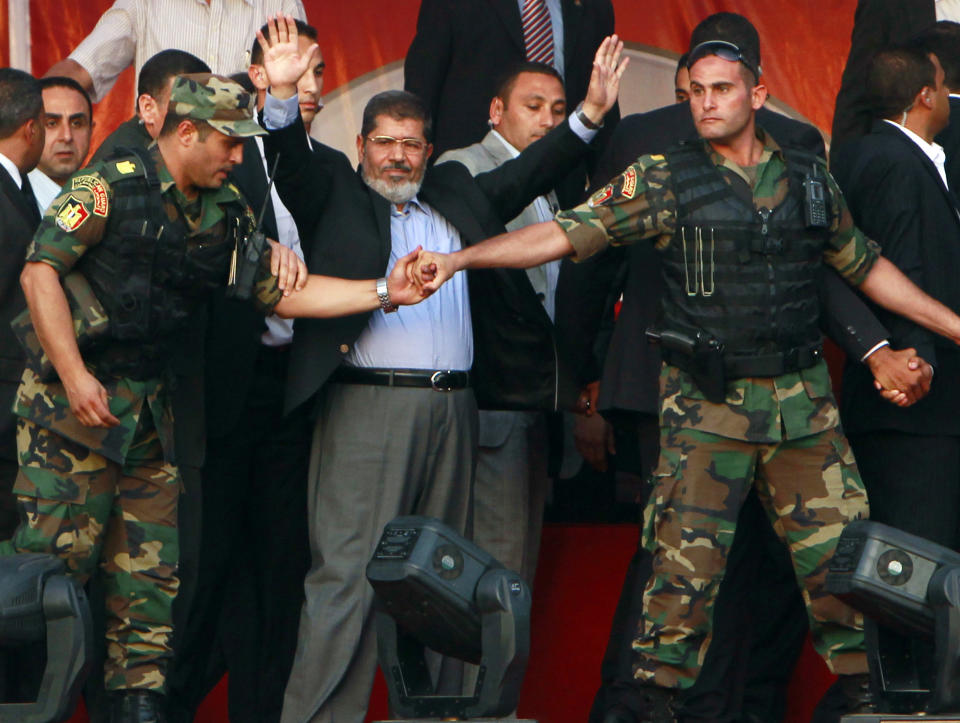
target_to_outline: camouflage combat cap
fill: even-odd
[[[238,83],[224,76],[208,73],[177,75],[172,86],[168,110],[174,114],[195,120],[206,121],[213,128],[229,136],[238,137],[263,135],[268,132],[254,120],[255,106],[255,97],[242,88]]]

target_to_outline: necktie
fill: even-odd
[[[554,63],[554,48],[552,28],[550,17],[545,0],[525,0],[522,11],[522,23],[527,60],[533,62],[540,62],[550,65]]]
[[[39,223],[41,216],[33,190],[28,177],[26,174],[21,174],[21,192],[30,210],[31,218],[34,223]]]

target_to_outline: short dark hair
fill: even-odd
[[[737,46],[747,64],[758,71],[761,65],[760,42],[757,30],[747,18],[737,13],[725,12],[720,12],[709,16],[699,23],[691,33],[689,51],[703,43],[716,40],[725,41]]]
[[[893,119],[911,108],[918,93],[925,87],[934,87],[936,74],[935,66],[925,51],[915,46],[902,46],[884,49],[877,53],[871,61],[868,70],[866,84],[867,98],[874,116],[878,118]]]
[[[396,120],[412,119],[422,121],[424,136],[429,143],[432,139],[432,123],[429,112],[421,99],[415,94],[400,90],[388,90],[380,93],[372,97],[365,106],[362,117],[361,134],[365,138],[376,126],[378,116],[386,115]]]
[[[508,99],[519,76],[523,73],[532,73],[546,75],[555,78],[563,87],[563,79],[553,66],[542,62],[526,61],[512,65],[505,73],[500,76],[496,85],[495,98],[499,98],[506,104]]]
[[[926,51],[936,55],[945,73],[945,83],[949,89],[960,91],[960,23],[948,21],[940,21],[917,36],[914,42]]]
[[[312,26],[296,18],[295,20],[298,36],[304,36],[316,42],[318,38],[317,30]],[[260,65],[263,63],[263,53],[257,38],[255,36],[250,52],[250,63]],[[269,22],[260,27],[260,31],[266,38],[269,30]]]
[[[675,71],[674,78],[674,82],[676,86],[677,79],[681,70],[687,67],[688,60],[689,56],[689,52],[685,52],[678,59]]]
[[[92,120],[93,114],[91,98],[87,92],[77,81],[72,78],[64,76],[51,76],[42,78],[39,81],[41,87],[41,91],[50,88],[63,87],[77,92],[83,97],[87,105],[89,118]]]
[[[144,94],[157,98],[167,91],[170,80],[177,75],[211,72],[209,66],[200,59],[192,54],[185,51],[174,49],[168,49],[159,52],[149,58],[142,66],[138,77],[137,90],[138,97]]]
[[[167,136],[174,133],[182,121],[187,120],[194,124],[197,129],[200,141],[205,141],[206,139],[214,129],[210,124],[205,121],[189,117],[185,115],[179,115],[169,110],[166,114],[160,131],[159,136]]]
[[[0,139],[8,138],[29,120],[39,118],[43,108],[40,82],[30,74],[14,68],[0,68]]]
[[[232,74],[228,77],[239,85],[248,93],[252,95],[257,95],[257,90],[248,73],[244,71]]]

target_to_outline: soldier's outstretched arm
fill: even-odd
[[[382,308],[376,279],[356,280],[317,275],[310,275],[304,288],[281,298],[274,309],[275,313],[282,317],[293,318],[307,317],[316,318],[331,318],[367,312]],[[421,290],[414,280],[414,269],[421,247],[417,247],[414,251],[398,260],[390,274],[386,277],[388,301],[391,306],[412,305],[418,303],[431,292]]]
[[[109,410],[107,393],[103,386],[86,368],[77,345],[70,309],[57,272],[52,266],[43,262],[27,262],[20,278],[34,327],[43,348],[57,372],[68,396],[71,411],[84,426],[107,427],[116,426],[120,422]]]
[[[950,339],[960,345],[960,317],[949,308],[920,289],[889,260],[880,255],[875,263],[859,287],[861,291],[879,305],[901,315],[934,332]]]
[[[574,254],[574,249],[560,225],[552,220],[527,226],[512,232],[499,235],[450,254],[423,252],[416,266],[416,271],[424,290],[431,293],[437,289],[456,272],[465,269],[492,268],[529,268]]]

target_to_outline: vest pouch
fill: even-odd
[[[61,281],[70,308],[74,332],[79,350],[82,357],[108,338],[111,332],[110,322],[105,309],[96,296],[86,278],[78,271],[71,271]],[[43,382],[55,381],[58,377],[56,371],[41,345],[28,310],[24,310],[10,324],[25,353],[27,366],[31,368]]]

